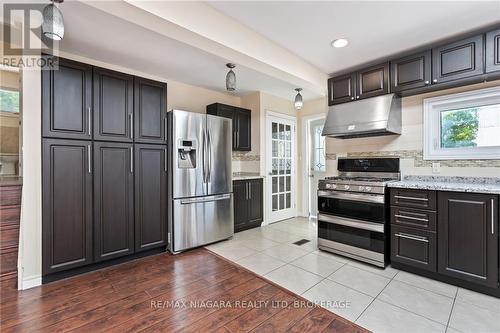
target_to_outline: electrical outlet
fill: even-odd
[[[432,173],[436,174],[440,173],[441,169],[440,171],[440,163],[438,162],[433,162],[432,165]]]

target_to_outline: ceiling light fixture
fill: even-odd
[[[342,48],[348,45],[349,43],[349,41],[347,39],[343,38],[338,38],[340,39],[336,39],[331,42],[331,46],[335,47],[336,48]]]
[[[235,91],[236,89],[236,78],[235,74],[232,69],[236,67],[236,65],[232,63],[227,63],[226,66],[227,67],[230,69],[226,76],[226,90],[229,91]]]
[[[297,91],[297,95],[295,97],[294,105],[297,110],[300,110],[303,106],[303,99],[301,94],[300,93],[302,90],[302,88],[296,88],[295,91]]]
[[[61,3],[65,0],[51,0],[52,4],[47,5],[43,11],[43,16],[42,31],[44,36],[51,39],[59,41],[63,39],[64,33],[64,23],[63,16],[61,12],[55,5],[55,3]]]

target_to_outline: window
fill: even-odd
[[[12,90],[0,89],[0,111],[5,112],[14,113],[18,113],[19,111],[19,92],[14,90]]]
[[[324,172],[326,171],[325,150],[325,137],[321,135],[323,130],[323,125],[313,126],[314,147],[313,145],[313,165],[314,171]]]
[[[500,87],[495,87],[474,91],[425,99],[424,104],[424,159],[430,160],[447,159],[500,159]]]

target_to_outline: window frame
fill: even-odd
[[[500,86],[487,88],[471,91],[446,95],[424,99],[423,104],[424,109],[423,126],[423,160],[462,160],[495,159],[500,159],[500,146],[482,147],[440,148],[441,132],[441,111],[477,107],[494,104],[500,104]]]

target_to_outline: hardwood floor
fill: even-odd
[[[302,299],[288,291],[269,282],[203,249],[199,249],[175,256],[162,254],[145,258],[19,292],[1,288],[0,327],[2,332],[96,332],[100,331],[121,332],[274,332],[367,332],[358,326],[324,309],[310,305],[296,306]]]

